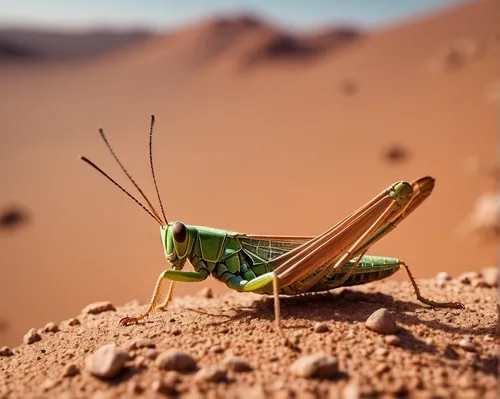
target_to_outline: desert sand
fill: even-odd
[[[417,277],[431,277],[443,269],[456,277],[463,272],[497,264],[497,244],[481,244],[458,232],[461,224],[473,210],[476,199],[485,192],[497,189],[495,177],[471,172],[471,161],[490,167],[498,157],[498,96],[500,50],[499,1],[471,1],[444,11],[374,31],[338,30],[319,32],[291,39],[268,23],[248,17],[204,20],[178,31],[152,37],[116,52],[87,60],[32,62],[12,60],[0,63],[0,171],[1,175],[0,208],[28,209],[29,218],[16,229],[0,229],[0,344],[14,346],[30,327],[69,318],[86,304],[104,299],[120,305],[134,298],[147,302],[159,272],[166,266],[157,227],[147,215],[77,157],[85,154],[127,187],[131,187],[99,139],[98,128],[103,127],[120,158],[143,188],[154,199],[148,159],[148,126],[151,113],[157,116],[154,151],[158,179],[168,219],[256,234],[318,235],[396,181],[431,175],[437,179],[433,195],[395,231],[371,248],[371,253],[405,259]],[[178,284],[175,294],[180,296],[211,286],[217,294],[227,290],[222,285],[210,280],[200,285]],[[395,145],[405,149],[404,156],[386,156]],[[401,272],[394,279],[407,279]]]
[[[210,298],[206,295],[177,298],[167,312],[156,313],[140,324],[125,327],[118,324],[119,319],[146,309],[134,301],[123,307],[88,306],[69,320],[50,324],[31,333],[40,340],[13,347],[8,356],[0,356],[0,397],[9,399],[30,397],[47,398],[183,397],[188,398],[354,398],[382,397],[494,399],[498,397],[498,338],[495,334],[496,316],[496,289],[480,284],[465,284],[457,280],[432,279],[419,281],[422,293],[437,300],[462,300],[467,309],[431,309],[418,303],[409,283],[392,281],[322,294],[282,298],[283,329],[295,346],[292,350],[285,346],[273,327],[273,299],[251,294],[226,294]],[[371,314],[380,309],[386,309],[397,325],[393,334],[382,334],[366,327],[365,322]],[[298,367],[304,360],[317,355],[326,357],[328,367],[319,368],[322,374],[314,367]],[[116,345],[110,352],[116,355],[98,359],[101,346]],[[172,356],[173,349],[183,352]]]

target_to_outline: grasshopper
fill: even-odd
[[[403,266],[407,272],[418,300],[433,307],[454,308],[465,308],[460,302],[437,302],[423,297],[407,264],[398,258],[365,255],[372,245],[391,231],[429,196],[434,188],[435,180],[427,176],[410,183],[402,181],[394,183],[347,217],[323,233],[315,237],[254,235],[201,226],[188,225],[178,221],[169,222],[166,217],[156,179],[153,162],[152,147],[153,130],[155,118],[152,114],[149,133],[149,151],[151,171],[163,219],[117,157],[103,131],[99,130],[102,139],[123,171],[147,203],[148,207],[144,205],[90,160],[82,155],[81,159],[101,173],[132,199],[159,224],[165,257],[171,267],[160,273],[147,311],[136,317],[126,317],[120,320],[121,326],[136,323],[157,309],[164,310],[171,299],[175,282],[201,282],[211,275],[235,291],[274,295],[275,323],[278,333],[286,340],[281,324],[280,316],[279,295],[296,295],[305,293],[331,290],[340,287],[363,284],[389,277]],[[164,280],[171,281],[165,300],[161,303]],[[193,271],[184,270],[187,261],[193,266]]]

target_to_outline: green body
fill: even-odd
[[[239,291],[248,291],[271,294],[273,290],[272,284],[261,285],[257,284],[255,289],[248,289],[248,283],[274,271],[269,262],[310,240],[308,238],[282,237],[275,239],[271,237],[253,237],[224,230],[198,226],[186,225],[176,222],[161,227],[161,235],[167,260],[172,264],[172,270],[167,271],[169,279],[180,281],[200,281],[211,275],[226,284],[229,288]],[[349,286],[362,284],[388,277],[397,271],[402,263],[399,259],[389,257],[371,256],[363,256],[358,266],[350,276],[340,285],[336,284],[353,268],[356,258],[350,260],[338,273],[331,277],[327,274],[320,282],[312,286],[309,291],[324,291],[341,286]],[[303,293],[295,282],[286,286],[280,286],[280,294],[294,295]],[[194,266],[195,274],[182,270],[187,259]],[[178,237],[173,233],[176,227],[185,232]],[[175,270],[179,271],[176,278]]]

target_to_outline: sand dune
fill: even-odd
[[[395,181],[433,175],[437,186],[431,198],[395,231],[372,249],[372,253],[400,257],[413,267],[414,275],[427,278],[444,269],[454,274],[495,264],[497,255],[496,245],[478,246],[455,232],[481,193],[497,183],[465,173],[464,164],[471,156],[493,161],[497,155],[498,105],[488,94],[488,87],[499,78],[500,44],[499,1],[472,1],[444,12],[372,32],[324,49],[321,55],[305,62],[268,56],[248,67],[249,60],[282,33],[258,21],[226,21],[221,28],[212,20],[133,45],[115,54],[72,64],[0,64],[0,167],[2,179],[0,205],[15,203],[30,210],[31,219],[24,228],[0,236],[0,317],[8,324],[0,332],[0,343],[10,344],[32,326],[72,316],[75,308],[104,298],[120,304],[136,297],[147,302],[159,272],[166,266],[157,227],[143,211],[77,158],[83,153],[130,188],[101,141],[96,130],[102,125],[127,168],[153,198],[147,151],[149,114],[156,113],[157,121],[154,150],[159,182],[169,219],[251,233],[313,235],[323,231]],[[386,147],[396,144],[408,149],[412,155],[406,162],[390,163],[382,158]],[[448,51],[464,38],[477,45],[475,50],[459,46],[458,57]],[[178,286],[177,295],[200,289],[200,284]],[[357,88],[350,96],[343,88],[347,80]],[[225,289],[212,280],[205,284]],[[236,37],[224,43],[224,35]],[[213,34],[219,29],[232,34]],[[445,68],[451,59],[455,67]]]
[[[120,50],[132,44],[139,43],[152,35],[146,31],[132,30],[117,30],[67,31],[23,28],[3,27],[0,31],[0,62],[44,62],[54,60],[61,61],[80,60]]]

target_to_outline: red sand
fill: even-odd
[[[374,32],[306,62],[271,57],[250,65],[247,58],[269,40],[269,27],[244,30],[226,51],[217,52],[212,22],[202,23],[171,35],[154,38],[117,54],[83,63],[21,64],[0,64],[0,133],[1,205],[19,204],[30,209],[30,223],[20,230],[0,234],[0,344],[14,344],[32,326],[66,318],[87,303],[106,298],[120,304],[134,298],[148,300],[158,274],[166,265],[157,228],[148,216],[77,157],[83,153],[130,188],[101,141],[96,130],[102,125],[129,171],[153,198],[147,151],[148,115],[155,113],[157,121],[154,149],[159,183],[169,219],[257,234],[312,235],[320,233],[394,182],[429,175],[436,177],[436,188],[430,199],[394,232],[376,245],[370,253],[403,258],[418,277],[431,276],[442,269],[454,274],[496,264],[497,246],[477,246],[455,232],[463,219],[472,211],[475,199],[496,183],[467,173],[464,166],[471,156],[492,163],[497,157],[498,103],[491,99],[491,88],[498,80],[500,54],[499,1],[473,1],[449,11]],[[403,163],[387,163],[382,154],[393,143],[407,148],[411,156]],[[471,39],[478,49],[462,48],[460,55],[442,56],[461,39]],[[177,296],[200,289],[201,285],[178,285]],[[346,80],[355,82],[356,91],[347,96],[341,87]],[[204,284],[224,291],[224,286],[208,281]],[[201,58],[201,48],[209,54]]]

